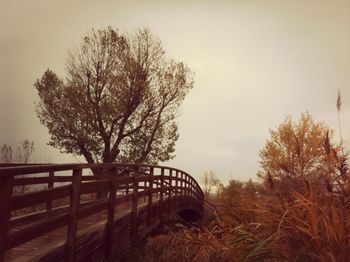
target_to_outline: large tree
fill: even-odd
[[[264,147],[260,152],[261,162],[260,160],[261,170],[257,175],[264,179],[303,178],[311,178],[315,179],[326,176],[331,173],[337,168],[339,163],[338,154],[341,148],[331,144],[330,140],[331,134],[323,122],[315,122],[309,113],[303,113],[298,122],[293,122],[291,117],[287,117],[283,123],[275,130],[270,130],[270,137],[267,141]]]
[[[160,40],[147,29],[141,29],[132,34],[122,34],[117,30],[110,27],[102,30],[92,30],[83,39],[80,46],[69,53],[66,66],[67,75],[64,81],[50,70],[46,71],[40,80],[34,83],[40,98],[36,106],[37,113],[40,120],[49,130],[51,137],[49,144],[65,152],[84,156],[88,163],[102,162],[107,163],[118,161],[156,163],[160,161],[165,161],[173,157],[175,143],[178,138],[178,132],[175,118],[179,107],[188,92],[193,86],[193,73],[181,62],[177,62],[167,57],[162,47]]]

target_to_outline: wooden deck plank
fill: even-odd
[[[6,252],[5,257],[5,261],[14,261],[12,262],[29,261],[34,260],[38,257],[40,257],[48,253],[61,246],[66,242],[67,226],[65,226],[48,233],[45,235],[27,242],[12,249]],[[78,229],[77,233],[78,237],[86,231],[90,231],[97,228],[101,231],[105,229],[105,225],[107,221],[107,209],[97,214],[92,215],[78,221]],[[130,213],[130,209],[129,204],[125,204],[117,207],[115,213],[115,219],[120,219]],[[147,202],[144,201],[138,205],[138,210],[146,206]],[[19,229],[13,228],[12,230],[15,231]],[[26,225],[21,225],[18,227],[23,227]]]

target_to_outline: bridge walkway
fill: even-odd
[[[173,218],[176,214],[188,211],[193,214],[202,215],[204,201],[203,194],[197,182],[189,175],[181,170],[165,167],[148,165],[102,164],[87,165],[72,164],[68,165],[37,165],[0,167],[0,197],[6,201],[0,201],[0,261],[113,261],[125,255],[128,249],[161,223]],[[22,189],[29,186],[36,189],[31,192]]]

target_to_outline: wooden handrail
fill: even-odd
[[[65,248],[65,261],[75,261],[75,253],[78,221],[84,217],[103,211],[107,212],[107,216],[104,250],[106,259],[112,252],[113,231],[115,227],[115,212],[119,212],[117,207],[131,201],[130,218],[130,245],[134,243],[138,237],[139,212],[138,208],[141,199],[146,198],[145,215],[146,227],[150,228],[155,220],[162,220],[183,209],[194,209],[199,213],[203,212],[204,195],[197,181],[187,173],[179,169],[164,166],[140,164],[37,164],[15,165],[0,165],[0,262],[4,260],[6,251],[24,242],[41,236],[52,230],[67,225],[68,229]],[[35,218],[35,224],[14,228],[18,223],[9,223],[13,220],[19,221],[14,212],[18,212],[23,209],[31,209],[38,204],[40,209],[32,213],[24,220],[26,224],[31,217]],[[81,198],[88,194],[97,194],[99,199],[83,206]],[[16,192],[16,188],[21,186],[31,186],[37,191],[33,192]],[[65,206],[69,208],[62,208],[62,213],[58,214],[55,210],[55,217],[51,217],[52,211]],[[91,170],[99,170],[100,175],[85,174]],[[46,185],[46,188],[38,189],[38,185]],[[56,203],[60,198],[62,203]]]

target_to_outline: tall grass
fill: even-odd
[[[306,177],[265,180],[261,183],[231,181],[221,194],[220,200],[226,207],[220,210],[218,216],[213,218],[209,224],[188,228],[183,228],[179,231],[155,237],[149,240],[142,254],[142,261],[286,261],[350,261],[350,184],[347,157],[342,152],[340,156],[329,144],[325,137],[325,150],[337,160],[338,165],[319,176],[311,178]]]

